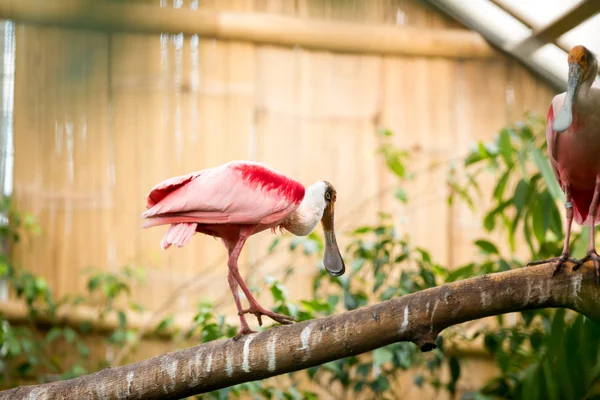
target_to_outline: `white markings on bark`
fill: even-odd
[[[188,364],[189,374],[189,378],[187,381],[188,387],[192,387],[197,385],[201,378],[202,363],[202,359],[203,353],[201,352],[197,352],[194,358],[194,362]]]
[[[430,332],[433,332],[433,328],[434,328],[433,322],[434,316],[438,306],[439,302],[439,300],[436,300],[434,306],[432,310],[430,322]]]
[[[527,279],[527,290],[523,304],[526,305],[530,303],[532,286],[532,283],[531,279]]]
[[[318,343],[320,343],[322,340],[323,333],[322,328],[318,330],[316,338],[313,340],[316,341]],[[359,333],[358,330],[357,333]],[[356,325],[355,326],[356,328]]]
[[[103,382],[99,382],[96,386],[96,394],[98,399],[103,400],[107,400],[108,398],[107,394],[106,396],[106,391],[105,384],[107,384]]]
[[[403,321],[402,322],[400,328],[400,333],[404,332],[408,326],[409,307],[407,305],[404,309]]]
[[[344,324],[344,341],[345,341],[348,335],[348,328],[349,322],[347,318]]]
[[[537,304],[542,304],[546,301],[548,297],[545,293],[544,287],[544,283],[540,281],[541,282],[535,283],[537,284],[532,284],[532,293],[535,298],[536,291],[538,295],[538,299]]]
[[[167,393],[171,390],[175,390],[176,382],[177,368],[179,361],[177,360],[173,360],[173,361],[169,363],[165,366],[165,370],[171,381],[168,388],[167,387],[166,378],[164,383],[163,384],[163,389],[165,393]]]
[[[276,351],[275,353],[276,346],[277,334],[273,334],[269,341],[267,345],[268,369],[271,372],[275,371],[276,365]]]
[[[550,281],[546,279],[546,283],[545,288],[543,282],[539,284],[540,292],[540,301],[541,303],[545,303],[550,297],[550,288],[551,290]]]
[[[579,294],[581,290],[582,282],[583,278],[583,274],[580,273],[571,278],[572,295],[574,298],[575,305],[579,303]]]
[[[430,316],[429,315],[430,306],[430,302],[428,301],[426,304],[426,317]]]
[[[302,330],[300,336],[302,346],[296,350],[306,350],[304,354],[303,359],[305,360],[309,358],[311,353],[310,346],[310,338],[313,327],[313,323],[311,323]]]
[[[212,352],[211,352],[208,357],[207,363],[206,366],[206,370],[207,374],[210,374],[212,365],[212,356],[213,356]]]
[[[310,324],[304,328],[301,332],[301,335],[300,335],[302,347],[297,350],[310,350],[309,347],[309,343],[310,335],[312,331],[312,324]]]
[[[242,367],[245,372],[250,372],[249,364],[250,344],[252,341],[255,335],[249,335],[245,341],[244,343],[243,352],[243,360]]]
[[[225,370],[227,374],[228,377],[231,377],[233,373],[232,355],[231,350],[231,346],[228,346],[226,352],[226,363]]]
[[[36,388],[32,390],[27,398],[27,400],[46,400],[48,397],[47,389],[42,387],[38,388]]]
[[[481,300],[481,304],[483,308],[487,308],[489,304],[487,291],[483,290],[480,293]]]
[[[129,396],[131,393],[131,386],[135,375],[135,371],[130,371],[127,375],[127,395]]]

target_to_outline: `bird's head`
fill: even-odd
[[[345,270],[345,265],[338,247],[335,235],[334,224],[334,208],[336,200],[336,190],[329,182],[323,181],[325,189],[323,195],[325,203],[325,207],[321,221],[322,226],[324,231],[325,241],[324,266],[328,273],[333,276],[340,276],[344,274]]]
[[[571,126],[573,119],[573,103],[576,95],[582,83],[586,82],[591,86],[598,72],[598,64],[596,56],[584,46],[579,45],[572,48],[568,55],[569,70],[568,77],[568,84],[565,99],[563,106],[557,115],[553,124],[553,129],[557,132],[562,132],[566,130]]]

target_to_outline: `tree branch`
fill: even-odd
[[[32,386],[25,386],[0,392],[0,400],[26,398],[47,400],[65,398],[114,399],[175,399],[206,392],[244,382],[252,381],[303,369],[372,350],[398,341],[413,341],[423,352],[434,349],[436,336],[447,327],[467,321],[510,312],[549,307],[563,307],[577,311],[595,320],[600,320],[600,289],[595,282],[594,266],[590,263],[573,273],[571,265],[552,278],[553,266],[546,264],[476,277],[433,288],[341,314],[286,326],[279,326],[243,338],[236,342],[230,339],[209,342],[195,347],[163,355],[125,366],[105,369],[96,373],[69,380]]]

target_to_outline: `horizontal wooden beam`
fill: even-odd
[[[101,311],[84,305],[64,306],[58,311],[55,321],[42,312],[36,315],[35,322],[41,328],[57,325],[65,325],[77,330],[81,328],[82,324],[88,324],[90,331],[97,333],[103,333],[112,332],[120,326],[116,313],[109,313],[103,317],[99,316]],[[137,313],[126,310],[127,328],[138,331],[139,339],[150,339],[168,341],[172,341],[174,336],[181,332],[186,332],[195,327],[192,314],[188,313],[172,315],[173,321],[171,325],[160,331],[154,329],[162,319],[151,311]],[[16,300],[0,301],[0,315],[6,320],[14,324],[26,324],[31,321],[27,307],[23,301]],[[468,341],[459,337],[454,339],[452,349],[447,349],[453,354],[458,354],[464,357],[484,357],[488,356],[481,341]],[[120,351],[116,353],[115,366],[129,354],[130,346],[122,355]],[[237,315],[232,315],[225,316],[228,323],[235,324],[239,322]]]
[[[42,326],[51,325],[55,323],[62,324],[73,328],[78,329],[85,323],[90,325],[91,330],[100,333],[109,332],[118,328],[119,322],[116,313],[109,313],[105,316],[101,318],[100,310],[84,305],[76,306],[63,306],[57,314],[55,320],[52,320],[49,315],[42,313],[38,314],[35,319],[36,323]],[[154,318],[153,312],[136,313],[129,311],[126,314],[128,327],[134,329],[140,329],[145,331],[145,336],[152,336],[156,338],[167,339],[171,339],[175,331],[182,331],[193,328],[192,321],[193,317],[190,313],[177,315],[174,319],[173,325],[160,332],[156,332],[152,329],[160,323],[160,318]],[[29,321],[29,315],[27,307],[23,301],[13,300],[0,302],[0,314],[5,319],[16,324],[21,323],[25,323]]]
[[[584,21],[589,18],[600,12],[600,1],[596,0],[584,0],[566,11],[548,24],[533,31],[532,35],[508,49],[511,53],[522,55],[529,55],[546,44],[556,42],[558,38]]]
[[[299,47],[307,49],[347,53],[458,58],[485,58],[494,57],[496,53],[481,35],[471,31],[455,29],[428,29],[377,24],[355,23],[301,18],[261,13],[226,12],[177,8],[165,8],[143,4],[101,2],[97,0],[0,0],[0,18],[17,22],[113,32],[125,32],[155,34],[166,32],[171,33],[196,34],[205,37],[227,40],[248,41],[260,44]]]

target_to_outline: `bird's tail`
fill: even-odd
[[[178,247],[182,247],[188,243],[195,233],[197,225],[196,223],[177,223],[171,225],[169,229],[164,236],[161,242],[161,247],[164,249],[170,248],[169,247],[174,244]]]
[[[594,190],[580,190],[572,188],[571,193],[572,198],[574,207],[574,216],[575,222],[581,225],[586,225],[590,223],[591,214],[589,214],[589,210],[594,194]],[[597,210],[595,218],[594,225],[600,224],[600,204]]]

